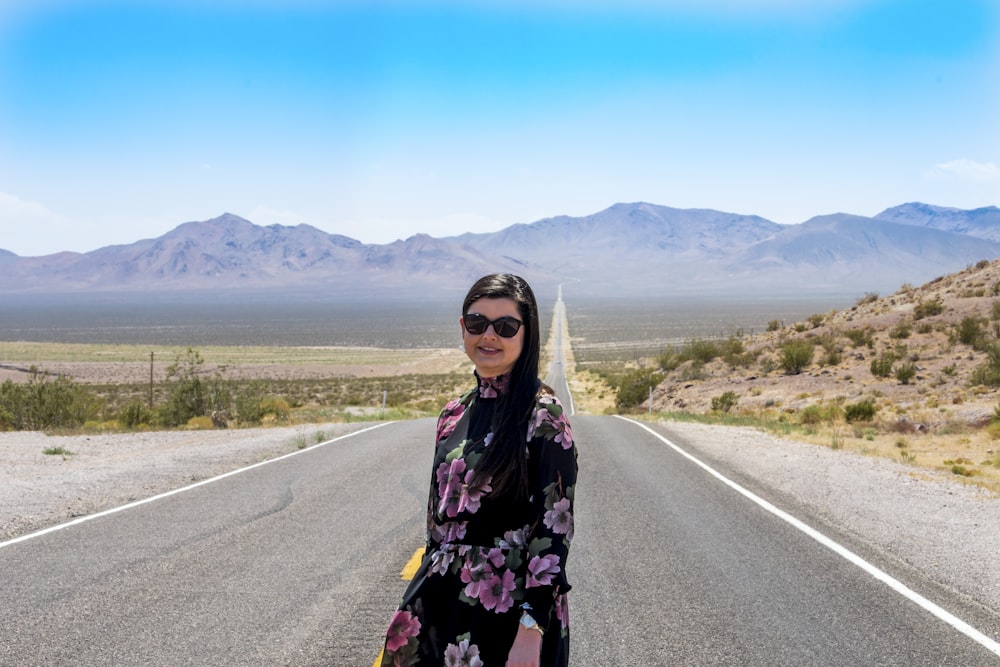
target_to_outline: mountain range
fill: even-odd
[[[379,294],[418,295],[443,289],[461,291],[481,274],[499,271],[519,273],[546,291],[561,283],[570,283],[575,293],[641,298],[654,295],[741,294],[853,294],[895,290],[904,283],[919,284],[982,260],[1000,258],[1000,207],[965,210],[908,202],[870,218],[840,213],[816,217],[797,225],[782,225],[760,217],[702,209],[679,209],[639,202],[619,204],[585,217],[560,216],[511,226],[495,233],[469,233],[440,239],[421,234],[387,244],[368,244],[309,226],[258,225],[230,213],[203,222],[186,222],[160,237],[97,249],[86,253],[64,252],[38,257],[22,257],[0,249],[0,294],[231,291],[274,291],[372,296]]]

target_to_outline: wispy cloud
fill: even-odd
[[[959,180],[977,183],[991,183],[1000,182],[1000,167],[990,161],[985,163],[963,158],[954,160],[939,164],[925,172],[925,177],[931,180]]]
[[[73,221],[49,210],[42,204],[24,199],[8,193],[0,192],[0,247],[22,254],[31,253],[53,252],[57,249],[50,246],[54,238],[65,240],[66,233],[62,230],[72,229],[75,225]]]
[[[0,224],[6,225],[11,224],[36,222],[40,219],[59,219],[56,215],[49,211],[41,204],[25,200],[11,194],[0,192]]]

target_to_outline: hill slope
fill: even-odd
[[[855,306],[836,312],[819,313],[795,324],[772,323],[770,332],[718,343],[718,354],[707,364],[691,359],[683,348],[665,354],[659,362],[667,368],[653,394],[653,408],[662,411],[710,412],[727,403],[730,414],[747,414],[769,421],[806,425],[826,443],[894,457],[934,467],[958,466],[1000,488],[1000,447],[993,438],[1000,429],[988,428],[1000,403],[1000,261],[984,262],[916,288],[909,285],[886,297],[860,299]],[[796,374],[786,364],[786,346],[794,341],[806,344],[812,359]],[[844,411],[869,401],[874,409],[873,419],[846,420]]]

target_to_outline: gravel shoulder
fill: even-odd
[[[371,423],[338,423],[230,430],[180,431],[157,431],[95,435],[51,436],[37,432],[0,432],[0,542],[82,516],[146,498],[243,467],[292,452],[310,445],[368,427]],[[44,454],[43,450],[60,449],[73,453],[62,455]]]
[[[1000,535],[1000,498],[976,487],[891,461],[773,437],[755,429],[672,422],[668,425],[680,437],[782,495],[790,497],[848,533],[930,575],[938,581],[1000,613],[1000,568],[995,567]],[[154,432],[100,435],[50,436],[40,433],[0,433],[0,542],[78,517],[122,505],[312,445],[372,425],[356,423],[234,430]],[[43,455],[43,449],[62,447],[73,455]]]

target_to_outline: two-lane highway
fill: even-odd
[[[0,548],[0,665],[370,665],[404,584],[397,574],[421,542],[433,419],[384,425],[161,500]],[[581,472],[577,500],[577,532],[570,563],[574,664],[583,665],[985,665],[1000,662],[998,656],[727,486],[639,426],[613,417],[575,417],[574,428],[580,447]],[[960,610],[962,601],[940,601]]]
[[[0,544],[0,665],[320,665],[369,667],[378,653],[387,623],[405,586],[398,573],[423,542],[424,514],[433,443],[433,418],[378,426],[140,505],[23,540]],[[574,415],[572,423],[581,458],[576,500],[576,535],[569,560],[573,664],[585,667],[679,665],[1000,665],[1000,615],[956,596],[921,574],[881,556],[876,545],[842,543],[841,531],[795,507],[774,508],[781,491],[744,487],[729,481],[740,474],[703,463],[696,443],[675,440],[668,426],[650,427],[620,418]],[[568,392],[557,353],[546,379],[568,403]],[[553,322],[561,342],[566,321],[560,299]]]

